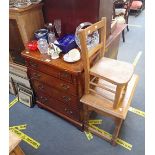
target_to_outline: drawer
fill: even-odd
[[[65,81],[67,81],[72,83],[73,79],[72,81],[72,75],[65,71],[62,71],[60,70],[45,64],[41,63],[38,62],[33,60],[27,59],[26,61],[28,69],[29,68],[34,69],[47,74],[57,78],[59,78]]]
[[[44,73],[41,73],[41,72],[30,69],[28,69],[28,73],[29,75],[31,80],[37,80],[46,84],[56,89],[60,89],[58,90],[66,92],[69,94],[71,94],[75,96],[77,95],[76,86],[70,83],[66,82],[62,80],[51,76]]]
[[[53,109],[58,112],[70,118],[77,120],[79,120],[80,116],[79,111],[75,109],[74,109],[67,105],[62,102],[59,101],[53,98],[49,97],[49,96],[42,93],[37,93],[36,96],[36,100],[43,104],[43,105],[47,106],[52,109]]]
[[[78,98],[67,93],[68,92],[59,91],[58,89],[52,88],[52,87],[45,84],[36,80],[32,80],[32,85],[36,93],[38,92],[42,92],[52,97],[53,98],[58,100],[68,105],[70,105],[74,107],[74,108],[78,108]]]

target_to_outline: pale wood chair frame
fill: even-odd
[[[122,98],[123,100],[123,93],[124,95],[127,87],[127,83],[120,84],[115,82],[110,79],[106,79],[105,77],[92,74],[90,71],[90,58],[94,55],[98,53],[99,53],[98,55],[99,59],[103,57],[104,56],[106,39],[106,19],[104,16],[100,21],[84,29],[79,32],[80,35],[79,35],[81,46],[81,51],[83,62],[85,74],[85,94],[89,94],[91,90],[92,91],[95,93],[91,88],[90,90],[90,84],[101,88],[106,89],[104,86],[100,85],[94,83],[94,81],[90,81],[90,75],[94,76],[98,78],[101,78],[107,81],[116,85],[116,91],[114,91],[109,89],[107,90],[113,92],[111,93],[116,93],[115,96],[113,107],[115,109],[119,107],[120,106],[119,104],[121,100]],[[95,30],[99,30],[100,39],[100,43],[95,47],[89,51],[88,50],[86,43],[87,38],[85,37],[88,35],[93,33],[91,32],[97,31]],[[101,95],[97,93],[98,92],[95,92],[99,95]]]
[[[85,79],[85,94],[88,94],[89,92],[89,85],[90,77],[89,73],[90,65],[90,57],[91,57],[96,53],[99,51],[99,58],[100,58],[104,55],[106,39],[106,18],[102,18],[101,21],[100,21],[85,29],[80,31],[79,34],[80,34],[79,37],[81,41],[80,41],[82,49],[81,50],[82,57],[83,61],[84,69],[85,73],[84,73],[86,78]],[[86,34],[88,34],[88,35],[97,30],[100,29],[100,33],[99,31],[100,37],[100,44],[99,44],[94,48],[90,51],[88,53],[88,50],[86,42]]]
[[[98,54],[99,59],[100,59],[104,56],[106,39],[106,18],[104,17],[98,22],[89,27],[85,28],[85,29],[80,31],[79,34],[80,41],[81,45],[81,52],[83,61],[85,78],[85,95],[91,94],[90,93],[92,90],[94,94],[101,95],[92,89],[90,89],[90,85],[92,85],[95,87],[99,87],[107,90],[113,93],[116,93],[115,97],[115,101],[113,107],[114,110],[118,108],[120,105],[118,104],[121,99],[120,96],[120,94],[125,94],[125,92],[127,89],[128,85],[127,83],[119,84],[114,82],[109,79],[106,79],[106,78],[91,74],[90,69],[91,58],[96,54]],[[84,129],[87,130],[88,130],[101,137],[110,142],[111,142],[112,146],[116,144],[116,140],[118,136],[123,120],[124,119],[127,112],[123,112],[122,116],[120,116],[116,111],[116,114],[106,112],[93,106],[90,105],[92,104],[85,104],[84,100],[81,100],[82,104],[83,102],[84,116]],[[90,114],[93,110],[99,114],[110,117],[114,120],[115,124],[115,128],[111,138],[106,136],[95,130],[91,127],[88,124],[88,122]],[[86,36],[97,30],[99,30],[100,39],[100,43],[95,47],[89,51],[88,50],[86,42],[87,39]],[[104,86],[94,83],[94,81],[98,81],[99,78],[101,78],[110,82],[113,84],[116,84],[116,89],[115,91],[104,87]],[[131,101],[130,101],[124,106],[128,107]],[[89,77],[93,75],[97,79]],[[122,99],[123,100],[124,96]]]
[[[137,83],[138,83],[138,79],[139,79],[137,75],[133,75],[133,76],[128,85],[126,94],[125,95],[123,102],[123,105],[120,111],[120,109],[111,110],[107,111],[99,108],[90,103],[86,103],[88,102],[84,100],[85,97],[82,97],[81,101],[83,104],[83,108],[84,114],[83,118],[84,128],[85,131],[89,131],[102,138],[109,142],[113,145],[116,145],[116,141],[120,131],[121,127],[122,124],[127,115],[127,113],[131,103]],[[101,133],[90,126],[89,125],[89,117],[92,111],[94,111],[99,114],[104,116],[112,118],[115,124],[114,131],[113,129],[112,137],[110,137],[105,134]],[[93,104],[93,101],[92,102]]]

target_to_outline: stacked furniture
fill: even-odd
[[[132,64],[104,57],[106,38],[106,18],[103,18],[102,20],[80,31],[79,34],[81,47],[81,51],[84,68],[85,87],[84,94],[80,100],[83,104],[84,120],[84,124],[85,130],[88,130],[93,133],[98,135],[106,140],[111,142],[111,144],[115,145],[118,136],[120,131],[123,120],[125,120],[135,90],[138,80],[138,76],[133,74],[134,70],[134,66]],[[92,110],[99,114],[108,117],[112,118],[114,120],[115,126],[112,136],[106,134],[102,134],[100,131],[96,130],[94,126],[89,125],[89,117]],[[100,34],[100,42],[92,48],[88,50],[87,43],[87,36],[98,30]],[[96,55],[97,59],[92,61],[91,59]]]
[[[63,61],[61,56],[59,59],[53,60],[47,55],[43,55],[38,51],[33,52],[26,50],[21,53],[25,59],[29,79],[35,95],[35,99],[38,106],[55,113],[72,123],[79,128],[83,130],[83,114],[82,107],[80,102],[80,98],[81,98],[84,92],[84,83],[83,64],[82,60],[74,63],[68,63]],[[105,55],[113,59],[117,58],[118,51],[116,48],[116,44],[118,44],[120,36],[122,31],[125,27],[124,25],[119,25],[118,23],[117,28],[113,33],[113,36],[109,38],[106,42],[106,50]],[[114,40],[117,41],[113,44]]]
[[[40,52],[38,51],[31,52],[26,50],[22,52],[23,58],[21,62],[19,59],[21,53],[15,54],[17,52],[12,52],[15,57],[14,62],[27,65],[26,66],[25,72],[28,73],[28,79],[30,79],[30,86],[34,91],[34,98],[38,106],[55,113],[72,123],[79,128],[83,130],[83,113],[81,104],[80,99],[83,94],[84,90],[83,69],[83,64],[81,60],[78,62],[72,64],[64,62],[61,57],[56,60],[52,60],[49,56],[40,54]],[[62,33],[70,33],[74,31],[78,25],[82,22],[89,21],[93,23],[97,21],[102,16],[106,16],[108,21],[106,25],[107,29],[107,33],[106,50],[105,56],[117,59],[120,36],[122,31],[127,25],[119,25],[111,32],[112,3],[112,0],[109,1],[105,0],[95,0],[91,2],[91,4],[88,0],[84,0],[82,4],[79,0],[67,1],[64,6],[64,1],[60,0],[55,1],[53,0],[44,0],[43,10],[44,14],[45,22],[53,22],[53,20],[58,18],[62,20]],[[24,9],[18,9],[10,10],[10,19],[12,19],[16,22],[23,45],[28,41],[32,39],[34,31],[40,28],[44,25],[43,17],[41,12],[42,4],[37,4]],[[84,6],[89,2],[90,4],[88,8]],[[25,94],[29,92],[25,86]],[[20,87],[21,92],[23,93],[23,87]],[[64,12],[69,14],[69,16],[65,15],[64,16]],[[92,10],[92,14],[90,15],[90,10]],[[31,101],[31,96],[30,99],[26,101]],[[79,11],[82,9],[83,7],[83,11]],[[31,26],[30,22],[33,23]],[[32,17],[33,13],[35,15]],[[29,15],[29,11],[31,12]]]

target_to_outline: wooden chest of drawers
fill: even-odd
[[[22,54],[23,55],[25,59],[28,72],[28,75],[30,79],[32,87],[34,91],[37,105],[40,107],[55,113],[60,116],[64,118],[82,130],[83,127],[82,122],[82,107],[79,101],[83,93],[83,89],[82,85],[83,85],[82,75],[83,67],[81,61],[72,64],[64,62],[62,59],[52,60],[51,60],[49,56],[45,55],[41,55],[38,51],[34,52],[23,51]],[[47,61],[50,60],[49,62]]]

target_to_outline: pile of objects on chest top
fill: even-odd
[[[39,50],[41,54],[45,54],[50,55],[51,59],[58,59],[61,53],[63,54],[63,60],[67,62],[75,62],[81,59],[80,51],[80,41],[78,36],[78,32],[82,29],[92,25],[90,22],[84,22],[80,24],[76,29],[75,27],[75,33],[73,34],[69,34],[61,35],[61,21],[60,19],[56,19],[53,23],[47,23],[45,26],[45,28],[37,30],[36,31],[34,34],[35,40],[32,41],[27,44],[27,48],[31,51],[33,52]],[[99,43],[99,34],[97,30],[96,32],[95,32],[87,37],[87,47],[90,48],[94,47],[95,45]]]

